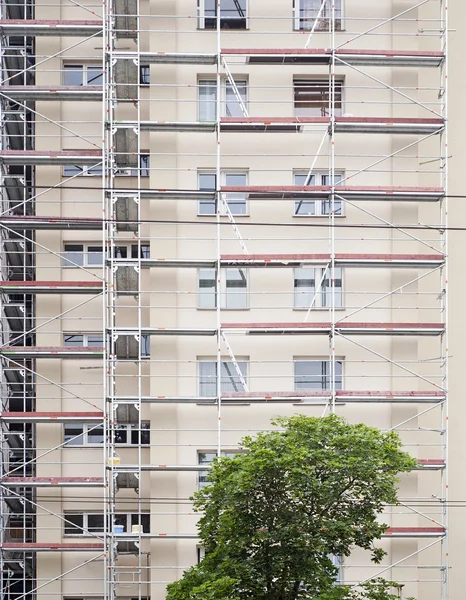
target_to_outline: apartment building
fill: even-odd
[[[460,507],[463,492],[462,455],[463,261],[461,251],[463,225],[462,190],[462,45],[466,8],[455,0],[333,0],[220,0],[188,0],[38,1],[3,0],[0,26],[2,35],[1,258],[2,511],[1,586],[5,599],[164,599],[166,585],[202,557],[190,495],[205,483],[213,456],[240,452],[239,441],[245,435],[269,428],[272,416],[301,413],[316,416],[336,412],[350,420],[400,432],[405,448],[419,459],[419,469],[400,479],[400,506],[387,507],[382,519],[390,526],[380,544],[388,553],[382,565],[373,565],[362,551],[338,563],[342,582],[354,584],[379,575],[405,583],[403,597],[460,600],[462,589],[460,560],[464,534]]]

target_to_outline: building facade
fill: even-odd
[[[210,461],[218,454],[235,454],[242,436],[266,429],[275,415],[338,413],[349,420],[399,432],[405,448],[419,460],[419,469],[400,479],[400,505],[387,507],[382,517],[389,527],[380,544],[388,553],[382,565],[373,565],[362,551],[339,563],[341,581],[352,585],[378,575],[404,583],[403,597],[459,600],[461,594],[462,406],[463,321],[462,232],[462,41],[466,8],[455,0],[274,0],[255,2],[247,0],[152,0],[19,2],[2,1],[1,168],[1,238],[2,532],[2,592],[6,598],[164,599],[166,586],[202,556],[190,496],[206,481]]]

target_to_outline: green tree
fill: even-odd
[[[241,445],[243,452],[232,458],[217,458],[211,466],[208,485],[194,495],[194,509],[202,514],[198,524],[200,540],[205,550],[205,558],[197,565],[186,571],[180,580],[168,586],[168,600],[296,600],[304,598],[315,600],[392,600],[398,597],[398,584],[380,579],[370,582],[357,589],[335,584],[338,572],[329,555],[347,557],[355,546],[370,551],[372,560],[378,564],[385,553],[374,545],[388,527],[377,520],[385,504],[396,504],[397,473],[411,471],[418,463],[401,449],[400,439],[395,432],[383,432],[362,424],[353,425],[334,415],[323,418],[312,418],[300,415],[287,418],[278,418],[272,423],[282,429],[244,438]]]

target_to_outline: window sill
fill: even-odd
[[[235,218],[245,217],[248,218],[250,217],[250,214],[236,214],[232,213],[232,216]],[[210,218],[218,216],[215,214],[202,214],[198,213],[197,216],[200,217],[206,217]],[[228,217],[227,215],[221,214],[220,217],[223,218],[227,219]]]
[[[251,310],[251,308],[250,307],[238,308],[233,308],[221,307],[220,310],[223,311],[240,311],[242,312]],[[197,307],[196,311],[197,310],[202,311],[215,311],[218,309],[214,307],[212,308]]]
[[[324,218],[328,219],[332,216],[330,215],[301,215],[293,214],[293,218],[301,218],[299,219],[306,218],[316,218],[320,219]],[[339,219],[344,218],[347,216],[345,215],[334,215],[334,218],[338,218]]]
[[[326,311],[330,311],[332,307],[313,307],[312,306],[311,311],[320,311],[318,312]],[[309,307],[293,307],[294,312],[295,311],[309,311]],[[335,311],[344,311],[347,309],[344,307],[335,307]]]

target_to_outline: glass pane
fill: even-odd
[[[294,308],[309,308],[314,300],[314,307],[316,304],[314,298],[316,287],[316,273],[314,267],[302,267],[294,270]]]
[[[80,446],[84,444],[84,436],[83,438],[84,424],[66,424],[64,427],[64,441],[65,445],[70,446]]]
[[[87,514],[88,524],[87,528],[89,532],[104,532],[104,514]]]
[[[222,362],[222,369],[221,386],[222,392],[239,392],[244,391],[244,387],[241,381],[234,364],[229,361],[225,362]],[[246,379],[247,371],[247,363],[244,361],[237,361],[237,366],[243,377],[243,379]]]
[[[128,248],[125,246],[116,246],[114,249],[114,258],[119,259],[125,259],[127,258]]]
[[[325,361],[295,361],[295,390],[314,390],[321,391],[326,389],[324,382],[325,381]]]
[[[64,533],[67,535],[83,535],[83,529],[84,519],[83,514],[73,514],[65,513],[64,518],[68,521],[64,523]]]
[[[102,347],[103,345],[103,339],[102,335],[88,335],[87,338],[87,346],[96,347]]]
[[[201,361],[198,366],[199,372],[199,396],[216,396],[217,392],[216,375],[217,370],[215,361]]]
[[[124,532],[127,532],[128,528],[128,515],[126,514],[115,514],[114,517],[114,525],[122,526]]]
[[[79,335],[72,334],[68,335],[64,335],[64,346],[83,346],[83,335]]]
[[[134,526],[138,525],[142,525],[143,531],[143,533],[149,533],[150,531],[150,514],[146,513],[139,514],[135,513],[134,513],[130,515],[131,517],[131,525]]]
[[[322,285],[321,291],[322,305],[324,307],[330,307],[332,302],[331,277],[331,269],[327,269]],[[342,307],[342,268],[335,267],[333,277],[334,277],[335,295],[335,307]]]
[[[103,265],[103,257],[102,246],[89,246],[87,250],[87,265]]]
[[[151,344],[150,336],[148,335],[142,335],[141,338],[141,356],[144,357],[148,357],[150,356]]]
[[[216,175],[211,173],[200,173],[198,177],[199,187],[199,191],[216,191]],[[201,200],[199,203],[199,214],[204,215],[214,215],[216,211],[216,206],[215,199],[211,200]]]
[[[87,67],[87,85],[99,85],[99,86],[103,85],[103,71],[102,67],[96,67]]]
[[[71,177],[82,174],[84,170],[82,166],[74,165],[65,165],[64,168],[64,176],[67,177]]]
[[[128,433],[127,426],[125,425],[117,425],[115,429],[114,439],[116,444],[126,444],[128,440]]]
[[[212,80],[199,80],[198,84],[199,86],[198,90],[199,98],[199,121],[204,122],[216,121],[216,103],[217,99],[216,86],[216,81]]]
[[[150,423],[141,423],[140,442],[141,445],[150,445]]]
[[[246,194],[242,193],[232,193],[226,193],[226,199],[230,210],[233,215],[241,215],[246,214]],[[225,185],[228,187],[242,187],[247,185],[247,177],[245,173],[225,173]]]
[[[217,284],[216,269],[200,269],[199,274],[198,306],[200,308],[209,309],[216,308],[216,296]]]
[[[237,96],[230,82],[231,81],[225,81],[225,88],[226,103],[224,112],[226,117],[239,117],[243,116],[243,111],[241,110],[241,106]],[[244,79],[243,80],[235,81],[236,88],[245,107],[247,103],[247,83]]]
[[[247,300],[247,278],[244,269],[226,269],[226,308],[237,309],[247,308],[248,303]]]
[[[103,168],[101,164],[97,164],[99,165],[91,166],[86,168],[86,174],[90,176],[102,176]]]
[[[140,247],[140,258],[150,258],[150,245],[148,244],[141,244]],[[138,258],[138,246],[137,244],[133,244],[132,246],[131,244],[131,258],[136,259]]]
[[[209,465],[212,461],[217,455],[216,453],[198,453],[198,465]],[[205,486],[208,482],[208,476],[209,470],[198,471],[198,488],[200,489]]]
[[[141,65],[140,68],[140,84],[143,85],[149,85],[150,83],[150,69],[149,65]]]
[[[150,155],[148,154],[142,154],[140,157],[140,172],[141,176],[149,176],[150,172]]]
[[[316,185],[316,175],[312,173],[308,181],[308,173],[303,173],[297,174],[297,172],[294,176],[294,185],[299,186],[306,186],[304,185],[312,186]]]
[[[66,86],[83,86],[83,65],[64,65],[63,84]]]
[[[64,246],[63,265],[66,266],[81,266],[84,264],[83,245],[73,245],[67,244]]]
[[[104,431],[102,427],[94,427],[96,428],[89,429],[88,432],[88,444],[103,444],[104,440]]]

